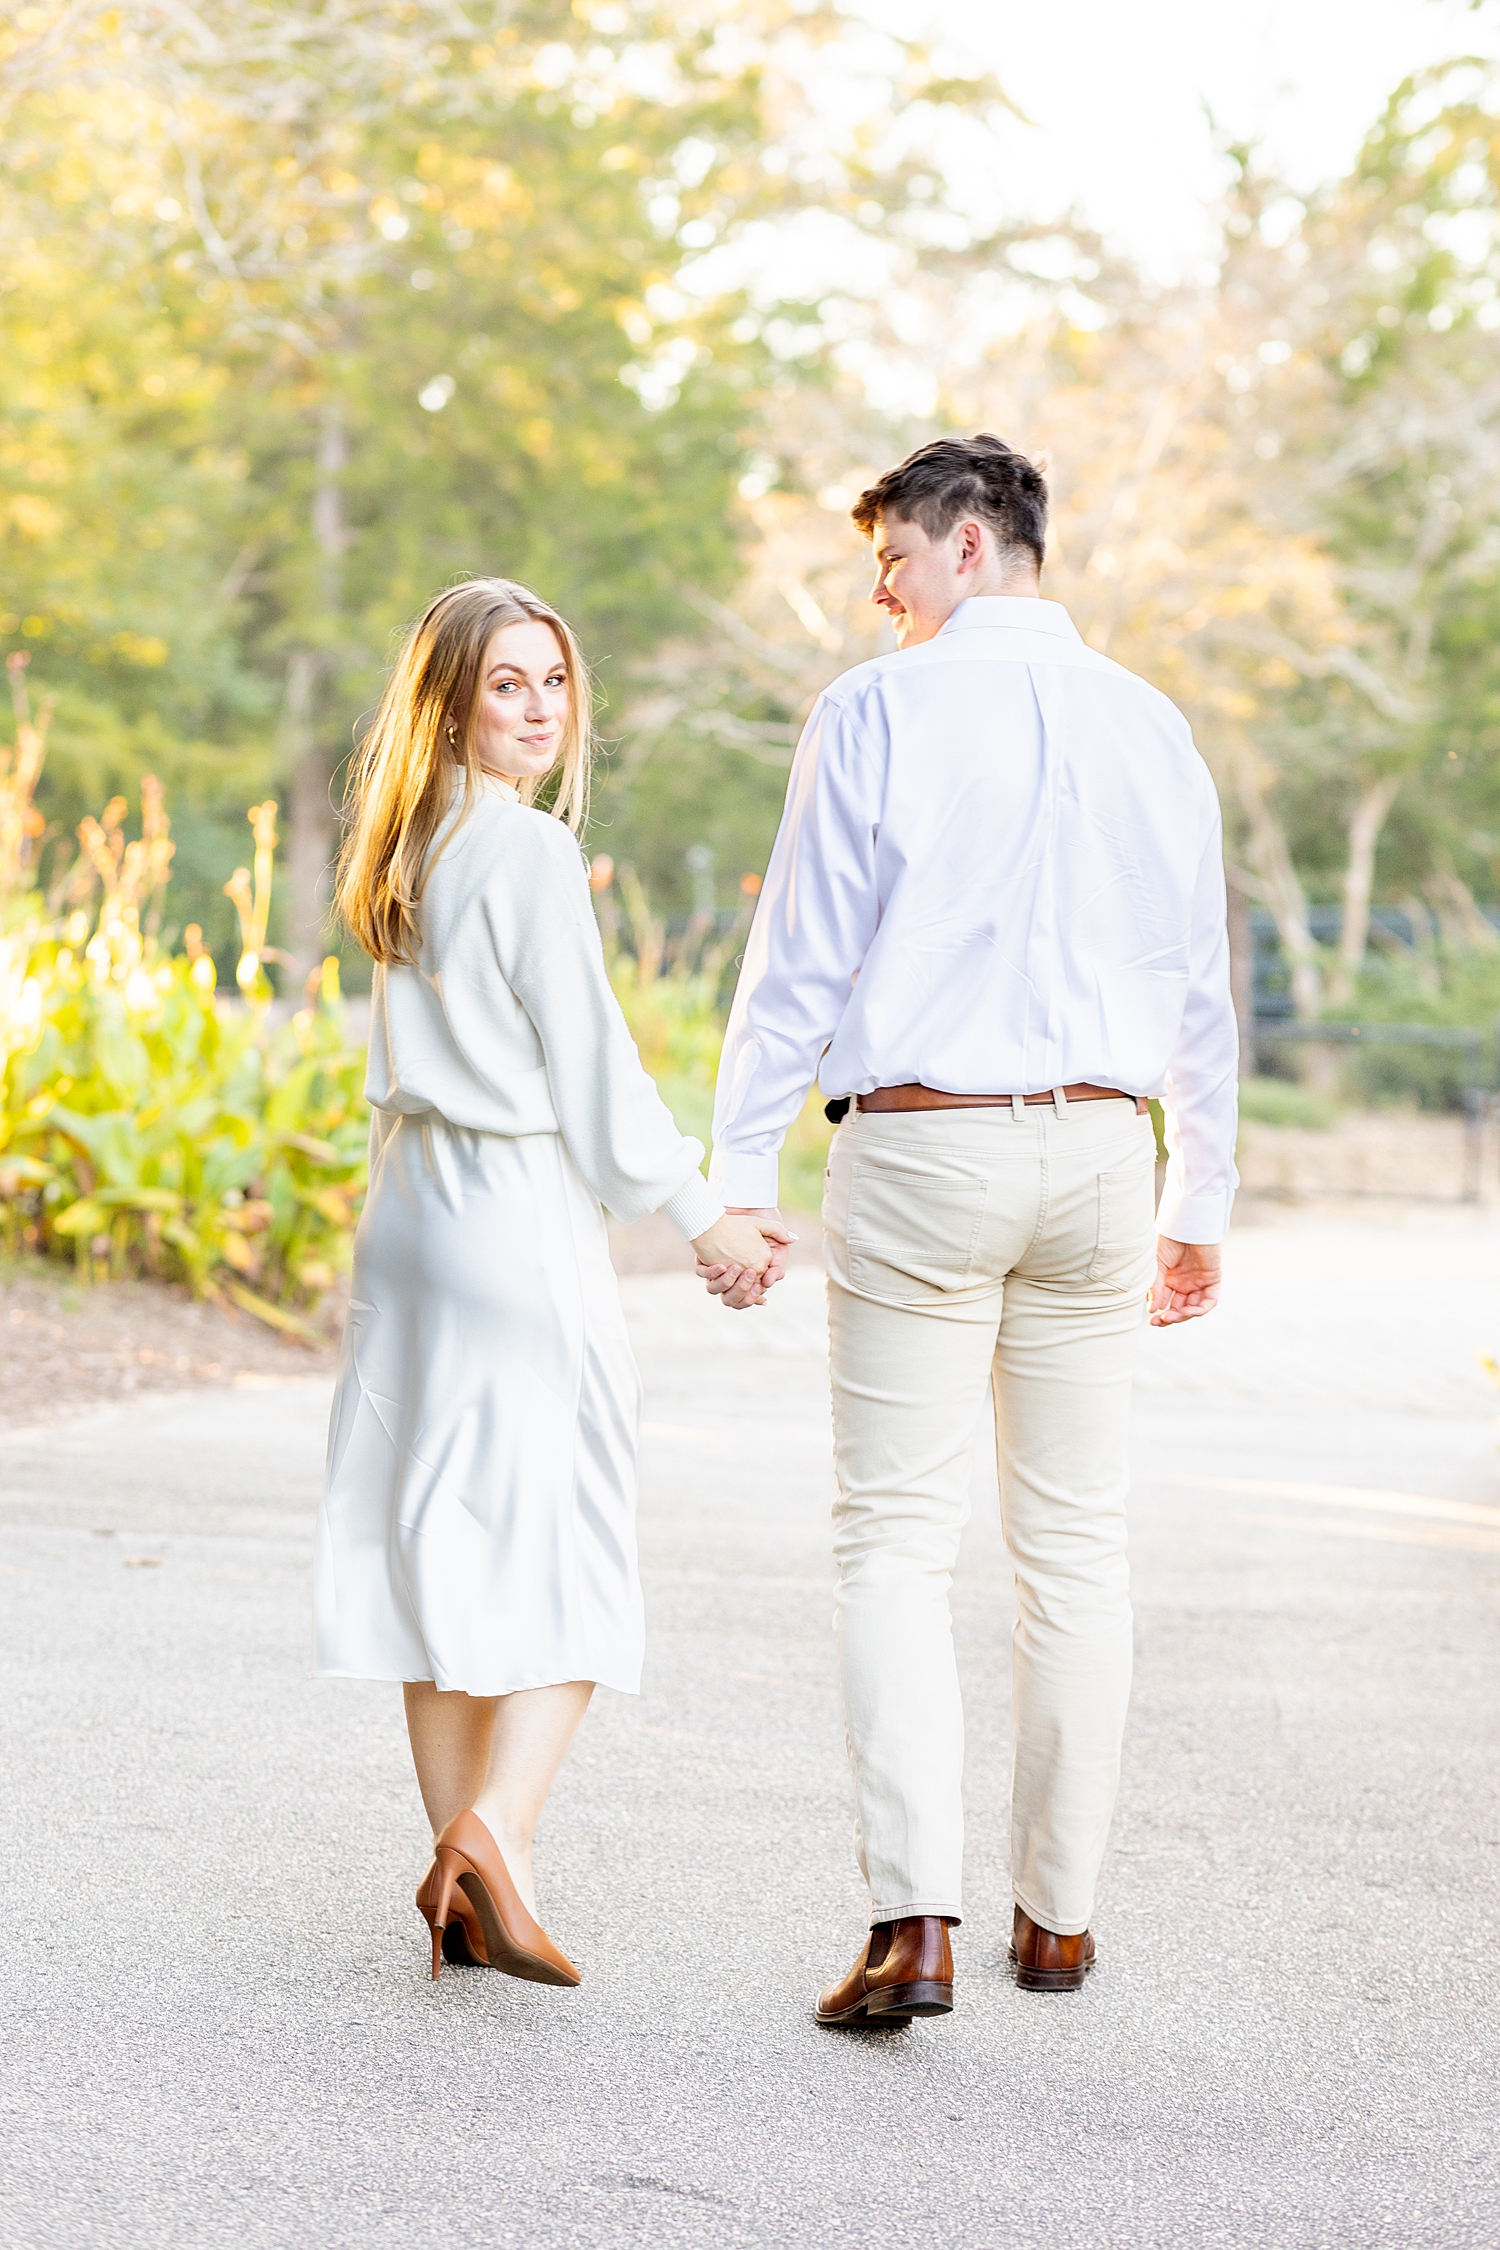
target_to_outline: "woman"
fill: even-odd
[[[432,1977],[444,1956],[542,1982],[576,1985],[578,1972],[537,1923],[530,1851],[536,1822],[596,1683],[638,1693],[644,1634],[633,1525],[639,1380],[626,1336],[601,1203],[627,1220],[662,1208],[704,1262],[764,1270],[771,1254],[758,1227],[725,1213],[699,1173],[702,1144],[680,1135],[641,1064],[607,980],[577,835],[587,804],[590,685],[570,628],[542,600],[511,581],[482,578],[439,595],[408,638],[354,768],[336,898],[344,922],[375,962],[367,1088],[373,1111],[369,1191],[360,1224],[315,1564],[316,1668],[320,1676],[402,1679],[414,1763],[436,1846],[416,1901],[432,1932]],[[540,782],[556,774],[548,811],[533,802]]]

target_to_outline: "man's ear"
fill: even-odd
[[[959,527],[958,562],[961,569],[971,569],[982,559],[984,542],[981,528],[972,520]]]

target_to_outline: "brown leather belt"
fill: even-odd
[[[1055,1103],[1052,1089],[1017,1097],[1009,1094],[959,1095],[936,1091],[918,1083],[879,1088],[855,1098],[860,1112],[927,1111],[954,1108],[985,1107],[1014,1107],[1018,1098],[1025,1106]],[[1086,1084],[1068,1085],[1060,1089],[1065,1102],[1113,1099],[1133,1100],[1138,1115],[1148,1112],[1147,1097],[1126,1095],[1122,1090]]]

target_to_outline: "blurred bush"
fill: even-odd
[[[711,1146],[715,1080],[737,953],[748,925],[751,897],[745,897],[741,921],[726,938],[712,936],[712,926],[693,921],[671,939],[632,868],[623,867],[616,876],[612,860],[600,855],[594,862],[593,884],[599,899],[611,980],[643,1060],[681,1130]],[[786,1207],[815,1212],[821,1204],[823,1176],[832,1129],[823,1113],[823,1096],[814,1088],[787,1137],[781,1161],[781,1198]]]
[[[1450,939],[1372,955],[1359,980],[1357,1018],[1368,1023],[1399,1023],[1480,1032],[1489,1052],[1477,1069],[1486,1082],[1494,1083],[1494,1028],[1500,1016],[1500,944],[1463,943]],[[1475,1082],[1476,1063],[1461,1047],[1382,1045],[1363,1049],[1356,1057],[1341,1053],[1341,1082],[1347,1100],[1383,1106],[1405,1103],[1433,1112],[1462,1109],[1465,1090]]]
[[[345,1274],[365,1175],[367,1119],[361,1094],[363,1051],[349,1039],[334,961],[327,961],[302,1009],[276,1025],[264,947],[275,844],[275,805],[254,808],[255,862],[227,886],[241,924],[237,997],[217,994],[214,963],[195,927],[173,954],[156,934],[173,849],[160,790],[143,781],[141,837],[125,841],[123,798],[79,827],[80,853],[44,899],[32,886],[31,849],[40,827],[31,810],[49,714],[30,720],[20,670],[11,671],[19,724],[14,752],[0,755],[0,1228],[6,1249],[69,1255],[85,1277],[153,1274],[186,1282],[198,1296],[223,1297],[283,1332],[316,1337],[315,1313]]]
[[[1327,1130],[1335,1123],[1339,1110],[1335,1102],[1291,1081],[1273,1077],[1250,1076],[1240,1080],[1239,1111],[1241,1121]]]

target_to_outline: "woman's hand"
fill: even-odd
[[[727,1212],[703,1234],[693,1240],[692,1246],[701,1265],[714,1267],[734,1265],[762,1274],[771,1261],[771,1248],[756,1224],[741,1215]]]
[[[744,1309],[763,1302],[767,1291],[785,1269],[787,1249],[794,1238],[776,1211],[754,1213],[729,1212],[694,1242],[699,1278],[732,1309]]]

